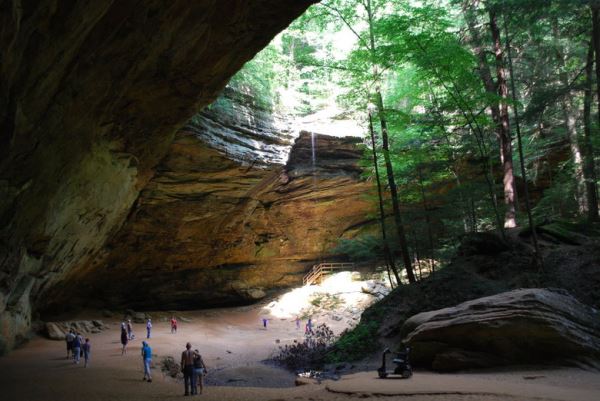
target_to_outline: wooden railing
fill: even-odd
[[[314,265],[312,268],[303,278],[303,285],[311,285],[315,283],[320,283],[322,280],[324,275],[332,273],[335,270],[346,270],[354,268],[354,263],[320,263],[322,264]]]

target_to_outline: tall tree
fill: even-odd
[[[385,216],[383,196],[379,172],[377,153],[376,149],[377,149],[372,119],[372,110],[368,110],[369,124],[369,130],[371,139],[373,160],[378,197],[378,201],[380,220],[380,225],[384,250],[384,256],[388,272],[388,276],[391,269],[394,274],[397,284],[401,283],[394,259],[389,246],[385,221]],[[392,283],[391,278],[389,283]]]
[[[374,91],[375,103],[377,109],[381,127],[382,143],[382,151],[384,158],[391,197],[395,223],[403,261],[409,282],[413,284],[416,280],[413,269],[408,248],[408,244],[402,219],[399,203],[399,199],[393,169],[389,152],[389,138],[382,93],[381,94],[380,74],[377,62],[377,49],[375,41],[374,28],[374,20],[373,9],[371,0],[365,0],[363,4],[366,10],[369,36],[369,46],[368,50],[371,56],[372,62],[373,79],[375,83]]]
[[[470,35],[471,44],[478,59],[478,71],[486,91],[489,95],[490,101],[489,108],[496,127],[495,131],[500,150],[500,160],[503,172],[503,187],[505,208],[504,227],[509,228],[516,226],[516,193],[514,177],[512,150],[512,141],[510,130],[507,103],[507,97],[508,93],[500,34],[496,19],[496,11],[491,7],[484,6],[487,10],[492,41],[492,47],[495,58],[497,81],[493,80],[487,56],[488,51],[485,46],[477,22],[477,12],[481,4],[480,0],[466,0],[462,8]]]
[[[512,146],[512,139],[510,129],[508,110],[508,87],[506,77],[506,71],[499,27],[497,21],[496,11],[491,8],[488,10],[489,16],[489,22],[493,45],[493,50],[496,62],[497,82],[497,87],[499,98],[496,135],[497,134],[500,150],[500,159],[503,171],[503,184],[504,200],[506,209],[505,212],[504,227],[509,228],[516,227],[516,190],[514,176]]]
[[[596,0],[592,5],[592,42],[594,47],[595,61],[596,85],[597,92],[598,112],[598,125],[600,128],[600,3]]]
[[[587,54],[587,60],[585,70],[584,104],[583,119],[584,131],[583,144],[583,172],[586,188],[588,220],[592,222],[599,221],[600,219],[598,207],[598,199],[596,179],[594,155],[591,130],[592,132],[591,106],[593,98],[593,75],[594,53],[593,38],[591,38]]]
[[[537,229],[533,217],[529,191],[529,188],[524,157],[518,105],[518,99],[514,77],[514,72],[511,48],[507,20],[508,18],[505,14],[504,19],[506,47],[509,70],[513,105],[514,118],[517,137],[517,142],[521,173],[523,179],[524,191],[525,205],[528,218],[529,227],[531,231],[533,245],[536,259],[540,267],[543,265],[538,242]]]
[[[564,95],[561,99],[561,106],[567,133],[567,138],[569,142],[576,184],[576,191],[575,195],[577,199],[579,207],[579,212],[583,214],[588,210],[587,199],[585,195],[585,183],[583,171],[583,159],[580,145],[577,122],[579,118],[579,110],[576,103],[576,99],[569,73],[566,61],[569,57],[567,47],[562,45],[558,17],[555,15],[552,22],[555,45],[555,53],[559,70],[559,79],[564,89]]]
[[[382,70],[374,31],[376,22],[375,14],[377,10],[383,10],[391,4],[385,1],[365,0],[330,0],[320,3],[325,12],[348,30],[355,36],[357,49],[353,52],[355,56],[354,60],[360,59],[360,65],[349,65],[342,67],[350,71],[355,71],[364,82],[360,83],[366,101],[374,103],[377,110],[376,116],[380,123],[382,142],[382,151],[390,195],[399,248],[408,280],[411,284],[416,281],[411,261],[410,254],[401,212],[397,186],[390,155],[388,123],[387,122],[381,83],[382,79]],[[349,59],[351,64],[353,58],[351,53]],[[364,26],[364,31],[357,28]]]

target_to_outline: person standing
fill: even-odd
[[[84,359],[84,367],[87,367],[89,362],[89,360],[91,353],[91,344],[89,338],[87,338],[86,337],[85,342],[82,347]]]
[[[186,345],[186,350],[182,352],[181,361],[181,368],[184,375],[185,397],[191,394],[194,395],[197,393],[197,390],[194,369],[194,353],[191,349],[191,343],[188,342]]]
[[[127,331],[124,322],[121,326],[121,337],[122,351],[122,355],[126,354],[127,351],[128,337]]]
[[[146,341],[142,341],[142,348],[141,352],[144,368],[144,375],[143,380],[145,381],[152,382],[151,372],[152,350]]]
[[[171,332],[172,334],[177,332],[177,321],[175,317],[176,316],[172,316],[171,321]]]
[[[69,359],[72,355],[71,356],[72,350],[73,342],[75,335],[73,331],[73,329],[69,329],[69,331],[66,335],[65,338],[67,350],[67,359]]]
[[[295,320],[296,326],[296,328],[297,330],[301,328],[300,327],[301,321],[299,316],[297,316]]]
[[[266,318],[262,318],[263,327],[266,331],[267,329],[268,319]]]
[[[82,338],[79,332],[77,332],[74,338],[72,346],[73,358],[75,364],[79,364],[82,342]]]
[[[194,352],[194,373],[196,377],[197,387],[199,387],[199,394],[202,394],[203,390],[203,376],[207,374],[207,369],[205,365],[201,355],[197,348]],[[198,395],[198,390],[197,393]]]
[[[313,325],[312,322],[312,318],[308,318],[308,319],[305,330],[305,334],[314,334],[313,330],[312,329]]]
[[[150,317],[147,321],[146,327],[147,329],[147,339],[150,339],[151,337],[151,333],[152,325]]]
[[[128,338],[129,340],[133,340],[133,329],[132,325],[131,320],[128,320],[127,323],[126,327],[127,331]]]

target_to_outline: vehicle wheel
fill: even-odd
[[[387,372],[379,370],[378,369],[378,374],[379,378],[383,379],[387,378],[388,375]]]
[[[412,371],[407,369],[402,372],[402,377],[405,378],[410,378],[412,375]]]

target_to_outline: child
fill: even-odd
[[[147,339],[150,339],[151,337],[151,332],[152,326],[151,319],[148,319],[147,322]]]
[[[172,316],[171,321],[171,332],[172,334],[177,332],[177,321],[175,317],[176,316]]]
[[[87,367],[88,365],[91,352],[91,344],[89,338],[87,338],[86,337],[85,342],[82,347],[83,352],[84,356],[84,367]]]

